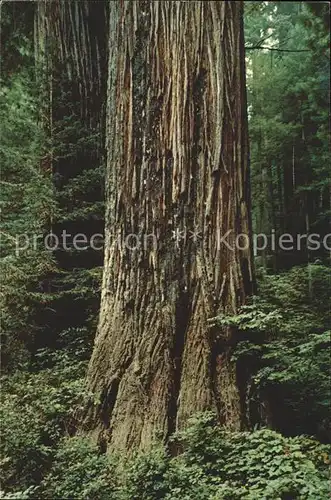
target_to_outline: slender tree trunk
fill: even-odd
[[[108,147],[106,242],[100,320],[88,374],[88,385],[98,402],[88,408],[87,425],[105,438],[112,448],[127,450],[135,446],[147,448],[158,430],[163,438],[184,424],[189,416],[200,410],[214,408],[224,424],[238,429],[241,424],[241,405],[235,370],[230,361],[231,350],[235,342],[235,332],[210,330],[208,320],[218,314],[235,312],[251,291],[253,279],[251,249],[244,238],[239,239],[242,250],[235,248],[234,239],[240,233],[250,234],[249,186],[242,7],[241,2],[198,1],[192,2],[110,1],[110,21],[107,143]],[[230,249],[219,239],[230,230],[227,240]]]

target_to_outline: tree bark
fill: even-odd
[[[86,425],[117,450],[127,450],[133,447],[148,448],[156,434],[163,438],[184,425],[188,417],[198,411],[211,408],[216,410],[222,423],[236,430],[241,426],[241,405],[235,369],[229,360],[235,340],[235,332],[228,329],[217,331],[209,326],[208,319],[223,313],[235,313],[252,289],[253,278],[251,246],[241,237],[239,244],[243,249],[235,248],[234,239],[241,233],[250,235],[250,211],[243,31],[241,2],[199,1],[192,2],[170,1],[117,1],[110,3],[109,68],[107,114],[107,203],[104,272],[99,326],[88,372],[88,387],[98,401],[88,407]],[[226,240],[231,249],[220,239],[230,230]]]
[[[52,77],[52,66],[57,73],[61,70],[61,79],[76,90],[76,97],[79,101],[82,120],[91,129],[104,126],[102,101],[104,96],[106,76],[105,71],[107,64],[106,44],[107,38],[107,21],[108,11],[106,2],[95,2],[87,0],[37,0],[35,11],[35,49],[37,68],[46,81]]]

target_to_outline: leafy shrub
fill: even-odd
[[[142,499],[147,500],[155,498],[164,498],[169,491],[169,487],[166,480],[166,474],[169,467],[170,458],[164,448],[157,443],[150,453],[140,453],[135,456],[126,464],[124,478],[124,483],[121,493],[121,500],[129,499],[136,500]]]
[[[237,315],[213,318],[212,323],[221,327],[227,325],[237,329],[239,341],[233,355],[233,359],[237,364],[237,373],[245,378],[247,411],[252,425],[267,424],[288,435],[303,434],[315,435],[323,441],[330,441],[331,437],[329,422],[331,402],[330,375],[330,299],[331,291],[330,268],[316,264],[303,267],[298,267],[277,275],[262,275],[259,283],[260,295],[252,299],[252,303],[246,305],[240,309]]]
[[[79,437],[68,439],[64,439],[61,443],[55,456],[53,466],[49,473],[42,482],[39,494],[42,498],[62,499],[69,498],[75,498],[81,500],[115,500],[115,477],[114,468],[110,463],[106,455],[100,454],[97,447],[86,438]]]
[[[51,369],[42,370],[38,373],[30,373],[26,371],[18,371],[10,375],[3,376],[1,383],[2,387],[1,396],[0,418],[2,423],[0,444],[2,468],[1,477],[3,488],[9,490],[13,487],[25,488],[39,483],[45,471],[51,463],[58,441],[66,431],[77,405],[81,403],[84,394],[83,387],[83,377],[86,365],[83,361],[75,364],[59,364]]]
[[[330,448],[306,437],[286,438],[272,430],[264,429],[253,432],[239,432],[233,433],[226,431],[216,423],[215,415],[207,412],[192,418],[187,428],[172,438],[183,452],[174,458],[162,447],[156,446],[151,452],[139,455],[126,464],[124,487],[118,486],[117,498],[124,500],[144,499],[149,500],[163,498],[167,500],[200,500],[223,499],[227,500],[240,499],[309,499],[322,500],[328,496],[328,478],[327,474]]]
[[[196,469],[197,465],[207,480],[205,484],[214,485],[215,496],[210,498],[228,499],[239,498],[261,499],[266,498],[282,498],[321,499],[326,498],[328,491],[327,467],[329,463],[328,455],[329,449],[316,441],[299,437],[293,438],[286,438],[272,430],[264,429],[253,432],[244,432],[230,433],[215,424],[215,420],[212,414],[207,413],[191,420],[190,426],[184,431],[178,434],[177,438],[185,448],[183,454],[175,460],[180,460]],[[195,476],[200,476],[195,469]]]
[[[324,500],[328,494],[328,471],[330,447],[323,445],[312,439],[302,436],[287,438],[272,430],[262,429],[252,432],[230,432],[219,426],[213,414],[207,412],[191,419],[187,428],[172,437],[181,453],[173,457],[166,448],[157,443],[151,451],[134,455],[130,460],[101,454],[97,446],[86,437],[67,438],[60,440],[52,455],[52,463],[38,487],[24,485],[25,489],[8,498],[61,498],[108,500],[189,500],[278,499]]]

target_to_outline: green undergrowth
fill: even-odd
[[[188,428],[172,437],[181,452],[176,456],[171,456],[164,446],[156,443],[151,452],[136,455],[124,462],[118,458],[101,454],[96,446],[86,437],[63,438],[54,453],[52,466],[38,486],[31,486],[2,498],[32,498],[113,500],[164,500],[273,499],[299,499],[324,500],[328,497],[329,486],[327,473],[329,462],[329,447],[305,436],[286,438],[272,430],[262,429],[251,432],[226,432],[217,424],[212,413],[204,413],[191,419]]]
[[[84,379],[93,339],[91,327],[71,327],[60,334],[55,348],[41,348],[18,369],[4,374],[1,379],[1,481],[4,498],[59,498],[120,500],[149,499],[281,499],[326,499],[328,487],[327,473],[329,448],[325,443],[330,443],[328,420],[330,404],[329,369],[330,320],[328,306],[330,279],[330,269],[320,264],[308,267],[299,267],[277,275],[261,275],[259,282],[259,295],[236,316],[215,318],[212,323],[238,328],[239,341],[232,357],[239,373],[248,375],[244,381],[248,432],[229,433],[217,425],[212,414],[205,414],[194,418],[187,429],[172,438],[174,442],[170,448],[180,450],[179,456],[171,456],[162,444],[156,444],[150,453],[137,455],[121,465],[120,458],[101,454],[97,446],[85,436],[73,436],[79,423],[77,417],[85,399]]]

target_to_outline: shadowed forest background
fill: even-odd
[[[1,163],[1,424],[1,499],[88,499],[117,500],[290,499],[325,500],[329,494],[328,476],[330,447],[330,347],[331,243],[330,232],[329,65],[329,4],[325,2],[244,2],[243,16],[245,53],[240,44],[239,2],[225,8],[225,18],[233,14],[233,31],[224,40],[225,55],[236,42],[239,67],[246,63],[248,131],[244,115],[235,115],[242,131],[235,161],[249,162],[250,178],[244,180],[250,214],[242,223],[256,234],[281,235],[316,234],[325,245],[301,244],[291,251],[269,246],[250,255],[240,255],[243,290],[234,314],[229,290],[222,313],[209,314],[211,352],[226,352],[226,357],[210,355],[216,375],[238,391],[237,406],[214,388],[216,405],[188,416],[180,405],[181,388],[191,382],[192,393],[203,391],[191,375],[182,384],[184,339],[173,341],[173,377],[166,425],[148,446],[132,429],[139,428],[139,418],[126,433],[125,406],[127,399],[123,379],[132,360],[124,360],[115,375],[103,368],[98,351],[92,355],[96,330],[116,328],[107,307],[99,318],[104,258],[103,250],[46,249],[41,237],[33,246],[32,235],[62,234],[102,235],[114,216],[114,225],[127,223],[128,201],[113,194],[110,173],[115,156],[111,157],[112,140],[120,152],[122,146],[112,130],[113,124],[126,128],[124,105],[110,112],[113,67],[122,60],[115,50],[113,33],[117,33],[115,1],[1,1],[0,159]],[[145,84],[140,54],[147,39],[153,40],[157,30],[148,26],[130,47],[130,25],[149,13],[149,2],[133,2],[141,16],[122,23],[122,37],[135,56],[123,65]],[[198,106],[208,74],[206,69],[192,86],[192,114],[212,120],[213,113]],[[140,299],[147,336],[162,327],[154,319],[151,302]],[[172,281],[187,290],[185,271],[175,280],[164,282],[171,306]],[[116,273],[105,253],[104,282],[116,282]],[[237,72],[236,58],[225,56],[225,72]],[[124,301],[128,318],[136,304],[129,292]],[[189,329],[176,309],[174,314],[177,331]],[[150,390],[144,412],[153,415],[155,404]],[[178,310],[189,310],[190,302],[181,291]],[[192,28],[186,17],[182,29],[183,41]],[[205,310],[198,300],[196,326]],[[219,277],[223,271],[214,260],[213,271]],[[137,191],[150,180],[137,179]],[[232,369],[224,375],[219,360]],[[27,240],[17,235],[29,235],[29,246],[19,249]],[[163,76],[156,62],[152,75]],[[133,111],[144,119],[144,106]],[[146,97],[143,86],[138,98],[143,102]],[[118,174],[117,187],[127,181]],[[122,443],[130,455],[123,460]],[[187,61],[177,68],[184,75]],[[104,292],[101,310],[108,303]],[[229,338],[222,337],[222,332],[233,332]],[[202,153],[192,146],[192,156]],[[141,291],[136,280],[131,288]],[[144,134],[137,124],[136,135]],[[192,373],[200,367],[191,363]],[[191,26],[198,34],[201,26]]]

